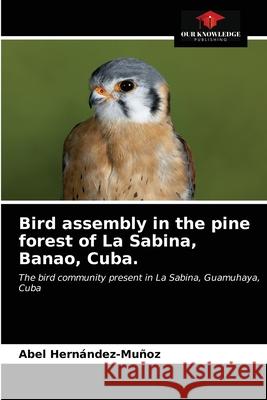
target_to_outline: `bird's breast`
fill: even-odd
[[[117,128],[116,133],[110,132],[107,137],[99,130],[95,130],[94,134],[89,137],[85,135],[76,140],[72,139],[77,143],[72,143],[68,152],[68,165],[64,174],[64,198],[75,199],[100,200],[177,200],[186,196],[187,186],[187,180],[184,161],[180,149],[169,125],[156,127],[132,127]]]
[[[110,172],[105,181],[106,194],[102,197],[115,200],[162,200],[171,199],[175,200],[184,198],[187,194],[187,180],[184,161],[176,139],[168,126],[163,130],[154,128],[154,129],[133,134],[118,138],[118,136],[113,137],[108,144],[107,151],[110,168]]]

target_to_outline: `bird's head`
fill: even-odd
[[[169,92],[167,84],[165,80],[156,69],[142,61],[132,58],[120,58],[108,62],[102,65],[93,72],[90,81],[91,92],[89,100],[89,105],[95,107],[95,111],[97,118],[104,122],[116,122],[155,123],[160,121],[169,114]]]

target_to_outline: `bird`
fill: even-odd
[[[90,89],[89,104],[94,110],[94,116],[76,125],[71,131],[64,142],[63,159],[63,200],[133,200],[140,201],[189,200],[193,199],[195,188],[195,169],[191,151],[185,140],[175,132],[170,113],[170,90],[165,78],[152,66],[141,60],[134,58],[118,58],[104,63],[93,72],[89,81]]]

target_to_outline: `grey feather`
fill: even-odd
[[[125,79],[134,78],[143,83],[152,87],[156,84],[166,82],[162,76],[155,68],[148,64],[140,60],[133,58],[119,58],[105,63],[95,70],[92,74],[90,81],[90,85],[100,85],[105,82],[110,81],[114,79]]]

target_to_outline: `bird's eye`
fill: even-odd
[[[121,82],[118,85],[120,91],[124,92],[128,92],[134,89],[135,87],[135,85],[133,81],[129,80],[125,80]]]

